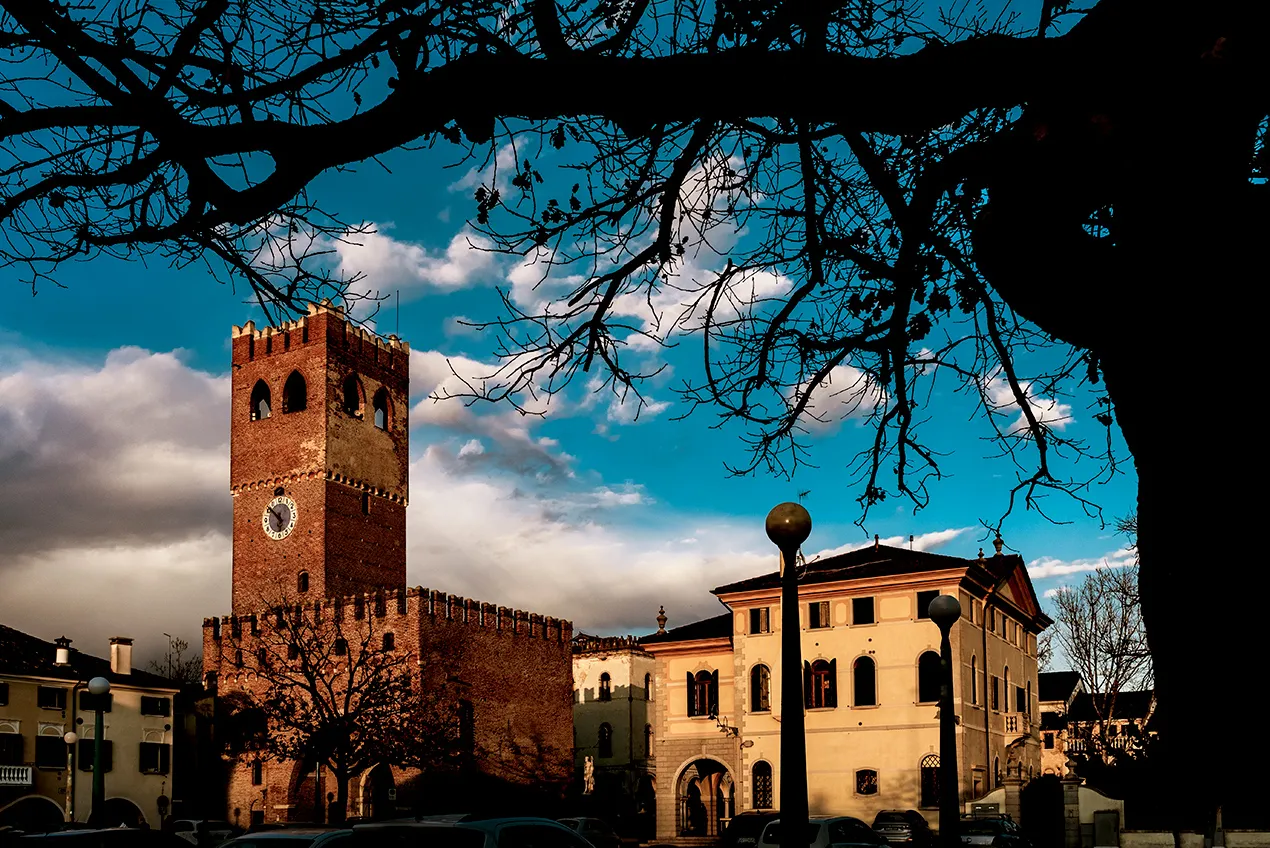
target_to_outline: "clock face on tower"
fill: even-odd
[[[279,495],[269,502],[262,516],[262,522],[264,530],[269,537],[276,540],[280,540],[287,537],[295,527],[297,519],[297,511],[295,501],[289,497]]]

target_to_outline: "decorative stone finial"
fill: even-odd
[[[998,532],[993,541],[993,545],[995,550],[995,556],[1002,556],[1003,540]]]
[[[875,534],[874,541],[875,551],[879,549],[880,545],[880,536],[877,534]]]
[[[983,563],[984,557],[984,552],[981,546],[978,550],[978,561]]]
[[[666,633],[665,626],[668,619],[665,613],[664,604],[659,607],[659,613],[656,618],[658,625],[658,633]]]

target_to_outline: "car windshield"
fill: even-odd
[[[759,835],[766,824],[770,819],[762,816],[751,816],[744,815],[734,818],[727,829],[726,834],[729,838],[733,838]]]
[[[869,827],[861,821],[855,820],[842,820],[833,822],[829,826],[829,839],[831,843],[839,843],[860,842],[875,843],[880,841]]]
[[[904,814],[896,812],[890,813],[884,812],[878,814],[875,819],[875,824],[907,824],[908,820]]]
[[[971,820],[961,822],[961,833],[965,835],[995,835],[1004,830],[1003,823],[993,820]]]
[[[772,822],[764,832],[763,837],[764,842],[768,844],[782,844],[781,839],[781,826],[780,822]],[[812,823],[807,826],[806,834],[807,834],[806,840],[808,844],[814,843],[819,835],[820,827],[820,823]]]

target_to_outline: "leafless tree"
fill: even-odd
[[[1270,6],[1233,0],[1155,4],[1037,0],[1035,25],[967,3],[927,16],[916,0],[566,0],[340,3],[106,0],[90,4],[0,1],[0,150],[0,261],[37,290],[65,263],[105,254],[199,265],[246,286],[273,319],[322,298],[375,302],[369,281],[337,277],[326,258],[335,239],[358,239],[360,227],[320,208],[306,191],[314,177],[404,146],[446,143],[496,167],[474,196],[474,221],[499,249],[539,263],[542,303],[505,302],[503,368],[471,393],[516,404],[529,393],[558,391],[583,372],[638,402],[640,382],[663,364],[647,351],[688,338],[702,345],[701,370],[682,387],[687,400],[746,428],[751,454],[734,469],[792,473],[806,458],[808,427],[851,413],[876,425],[851,474],[864,509],[893,497],[924,507],[947,449],[924,411],[932,392],[951,387],[967,394],[1015,473],[1000,520],[1018,505],[1052,514],[1045,496],[1061,494],[1098,516],[1088,485],[1116,471],[1111,425],[1117,423],[1138,469],[1142,608],[1151,636],[1162,709],[1182,728],[1213,727],[1227,698],[1187,689],[1187,669],[1214,662],[1212,678],[1234,688],[1239,664],[1208,650],[1173,613],[1196,594],[1215,600],[1222,583],[1197,585],[1172,564],[1186,527],[1254,526],[1254,505],[1206,495],[1243,488],[1248,464],[1233,455],[1229,416],[1188,403],[1185,426],[1161,428],[1160,409],[1181,391],[1202,392],[1256,359],[1258,309],[1249,309],[1246,269],[1257,269],[1270,211],[1266,143]],[[1214,798],[1235,790],[1233,754],[1193,733],[1179,770],[1207,773]],[[1257,592],[1241,592],[1225,620],[1230,641],[1252,645]],[[1058,424],[1078,397],[1107,432],[1087,441],[1071,438]]]
[[[1136,566],[1101,568],[1090,572],[1076,587],[1062,587],[1052,599],[1055,612],[1054,639],[1072,669],[1079,673],[1090,694],[1096,717],[1091,741],[1099,752],[1109,752],[1108,735],[1116,713],[1117,701],[1121,693],[1149,689],[1153,683],[1151,658],[1141,613]]]
[[[169,637],[168,647],[162,659],[152,660],[148,663],[148,671],[189,686],[201,685],[203,667],[201,653],[187,657],[185,652],[189,650],[188,641],[175,637]]]
[[[328,604],[318,611],[311,605],[282,604],[257,625],[258,633],[246,633],[230,645],[257,679],[244,693],[238,712],[257,715],[256,729],[268,731],[253,740],[255,753],[285,761],[314,763],[329,768],[337,786],[332,819],[339,822],[347,815],[349,780],[379,764],[427,769],[458,763],[463,754],[457,711],[460,698],[455,683],[463,646],[458,639],[438,636],[417,647],[396,643],[397,635],[385,630],[375,610],[346,608]],[[253,744],[239,745],[245,751],[253,751]]]

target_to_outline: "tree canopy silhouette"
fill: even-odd
[[[920,406],[939,379],[970,393],[1018,473],[1010,503],[1040,510],[1046,493],[1064,492],[1095,512],[1085,485],[1112,467],[1107,447],[1063,435],[1054,397],[1092,391],[1099,422],[1119,425],[1137,468],[1142,607],[1152,648],[1162,716],[1180,734],[1181,768],[1200,770],[1205,803],[1232,797],[1234,748],[1205,742],[1245,672],[1229,645],[1252,645],[1255,591],[1186,567],[1212,555],[1182,534],[1253,524],[1252,500],[1229,496],[1249,474],[1231,430],[1244,424],[1243,382],[1260,314],[1253,300],[1267,218],[1268,7],[1263,3],[1102,0],[1078,10],[1067,0],[1040,0],[1036,27],[1008,14],[986,19],[973,4],[936,16],[908,0],[537,0],[525,2],[200,2],[0,2],[5,71],[0,103],[2,261],[34,288],[53,280],[64,261],[157,253],[244,282],[271,317],[300,310],[309,299],[367,297],[355,281],[336,277],[322,257],[332,238],[356,238],[358,229],[316,204],[305,189],[316,176],[410,144],[452,143],[489,156],[511,143],[515,162],[475,192],[474,220],[500,249],[541,263],[544,303],[530,307],[506,298],[504,368],[476,393],[512,402],[590,371],[619,393],[638,390],[648,349],[686,334],[704,346],[701,375],[684,387],[687,398],[748,427],[751,456],[736,469],[791,471],[803,458],[805,428],[818,417],[859,413],[877,425],[855,471],[864,508],[896,496],[922,507],[941,469]],[[1095,470],[1075,477],[1058,468],[1062,456]],[[1022,364],[1039,347],[1044,366]]]

